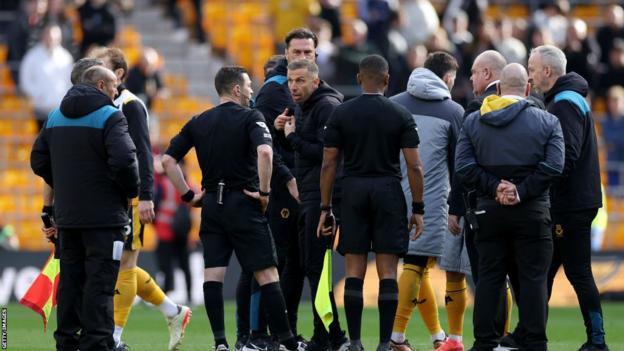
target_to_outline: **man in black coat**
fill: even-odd
[[[342,103],[343,95],[319,79],[319,68],[313,61],[299,60],[288,64],[288,86],[293,99],[297,106],[294,117],[290,118],[284,126],[284,135],[295,152],[295,175],[298,180],[298,187],[301,201],[298,219],[298,233],[305,274],[309,281],[312,301],[316,295],[322,271],[325,250],[328,244],[326,238],[317,238],[316,231],[320,213],[320,172],[323,156],[323,136],[325,124],[336,107]],[[314,323],[314,332],[306,350],[310,351],[331,349],[336,351],[348,341],[340,326],[333,293],[329,292],[334,318],[327,332],[316,310],[313,307]],[[339,198],[338,186],[334,186],[334,199]],[[287,116],[281,115],[277,118],[287,118]]]
[[[587,340],[578,351],[599,350],[607,350],[599,293],[592,274],[591,265],[591,224],[602,204],[602,198],[596,133],[590,108],[585,99],[588,92],[588,85],[586,80],[574,72],[566,73],[567,58],[559,48],[544,44],[532,50],[528,63],[529,74],[534,87],[544,94],[547,110],[558,118],[562,127],[565,144],[565,165],[561,176],[551,187],[551,208],[554,250],[553,257],[548,278],[548,291],[551,295],[554,277],[562,264],[566,274],[576,293],[585,324]]]
[[[135,147],[130,137],[126,120],[121,112],[111,102],[116,93],[117,78],[113,72],[101,66],[94,66],[83,74],[83,84],[76,85],[69,90],[58,109],[52,111],[44,127],[34,143],[31,155],[31,167],[54,191],[56,225],[59,231],[61,269],[58,292],[58,327],[54,335],[57,343],[57,349],[70,350],[111,350],[113,346],[113,294],[123,247],[123,228],[130,223],[127,213],[129,200],[137,196],[139,181]]]

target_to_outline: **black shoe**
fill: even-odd
[[[360,343],[358,344],[350,344],[347,350],[350,351],[364,351],[363,345]]]
[[[330,346],[332,351],[345,351],[348,349],[349,345],[349,340],[346,336],[346,332],[342,331],[339,336],[330,341]]]
[[[606,344],[602,345],[596,345],[589,343],[591,342],[586,342],[580,347],[578,351],[609,351],[609,349],[607,345]]]
[[[514,338],[512,333],[504,336],[499,340],[499,344],[501,347],[505,347],[514,350],[512,349],[516,349],[518,350],[522,348]]]
[[[268,338],[262,337],[250,337],[245,344],[242,349],[242,351],[268,351],[270,350],[269,345]]]
[[[328,351],[329,349],[329,344],[327,343],[320,343],[312,338],[306,345],[305,348],[306,351]]]
[[[122,341],[120,341],[113,349],[113,351],[129,351],[130,349],[130,347]]]
[[[237,351],[242,351],[243,348],[247,342],[249,338],[249,336],[247,335],[244,335],[237,337],[237,340],[235,344],[234,350]]]

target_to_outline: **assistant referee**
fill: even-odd
[[[162,160],[165,172],[182,196],[182,200],[202,207],[200,234],[204,252],[204,302],[215,340],[215,350],[222,351],[229,350],[225,335],[224,321],[223,284],[226,269],[233,250],[244,270],[253,272],[269,310],[269,324],[284,346],[291,351],[301,348],[289,328],[284,299],[279,283],[275,250],[265,213],[268,204],[273,156],[271,135],[261,113],[249,108],[252,93],[250,75],[241,67],[222,67],[215,76],[215,86],[220,98],[219,105],[191,119],[172,140]],[[202,173],[202,194],[194,194],[184,179],[178,163],[194,146]]]

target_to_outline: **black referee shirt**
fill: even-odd
[[[365,94],[348,101],[337,107],[325,127],[324,146],[338,148],[343,151],[344,167],[344,177],[372,177],[393,176],[401,179],[400,162],[400,149],[405,148],[416,148],[420,144],[416,125],[410,113],[403,107],[378,94]]]
[[[239,189],[258,190],[257,159],[257,147],[264,144],[272,146],[272,139],[264,118],[260,112],[244,107],[232,102],[228,102],[219,105],[191,119],[172,140],[166,153],[178,161],[182,159],[192,147],[195,147],[198,160],[202,173],[202,187],[208,191],[215,191],[220,180],[224,180],[226,189]]]

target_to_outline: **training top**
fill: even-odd
[[[180,161],[193,146],[194,146],[202,173],[202,188],[208,191],[216,191],[219,181],[224,180],[226,189],[247,189],[253,191],[258,190],[257,159],[257,147],[264,144],[272,146],[272,139],[264,118],[260,112],[244,107],[232,102],[228,102],[219,105],[196,116],[186,123],[178,134],[172,139],[166,154]]]
[[[400,152],[402,148],[418,148],[419,140],[417,128],[412,116],[405,108],[381,95],[373,94],[365,94],[348,101],[336,108],[329,120],[325,130],[324,146],[329,148],[333,147],[338,148],[343,152],[344,168],[344,177],[382,177],[391,176],[401,180],[400,159]]]

